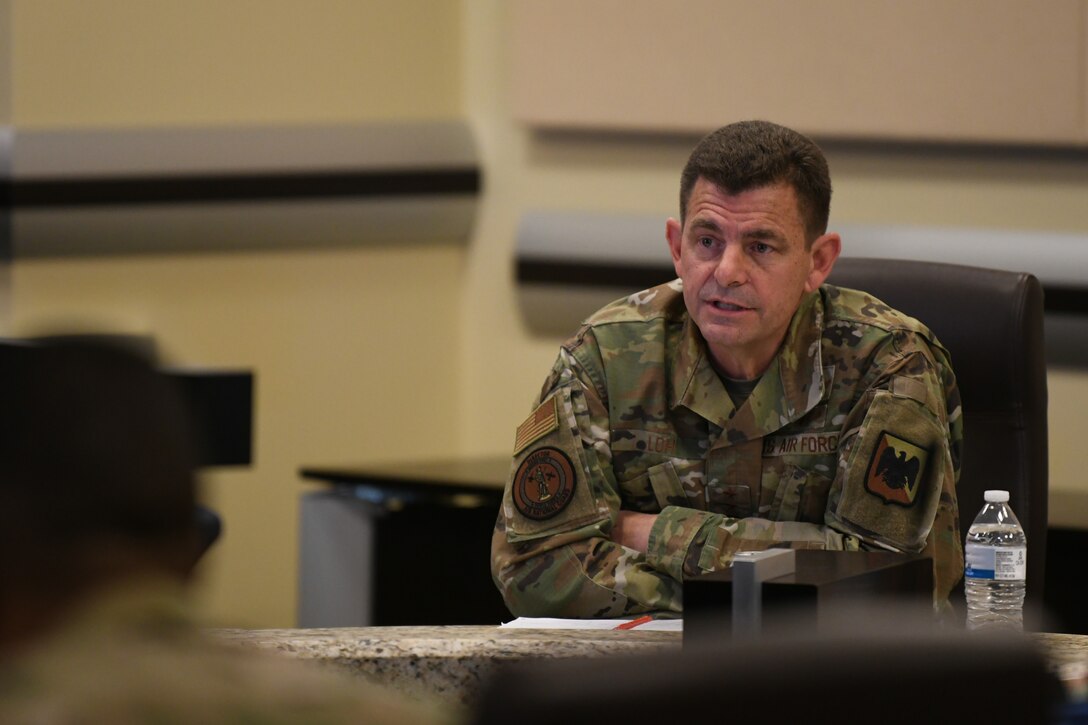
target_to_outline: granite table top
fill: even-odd
[[[557,658],[635,654],[682,648],[682,633],[677,631],[554,629],[519,629],[490,626],[458,625],[450,626],[403,626],[259,630],[213,629],[212,635],[237,645],[271,650],[306,660],[314,660],[396,690],[411,698],[435,700],[456,707],[470,707],[490,672],[503,664],[531,658]],[[1055,671],[1063,668],[1083,673],[1088,659],[1088,635],[1029,633]]]
[[[501,628],[497,626],[455,625],[451,626],[401,626],[257,630],[225,629],[212,630],[212,635],[240,645],[272,650],[307,660],[316,660],[397,690],[410,697],[435,700],[458,706],[469,706],[489,673],[497,666],[530,658],[560,658],[644,653],[656,649],[677,649],[681,647],[682,633],[673,631],[547,630]]]

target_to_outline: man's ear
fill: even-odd
[[[822,285],[831,272],[834,264],[841,252],[841,237],[836,233],[826,233],[813,241],[809,252],[812,266],[805,287],[806,292],[813,292]]]
[[[680,276],[680,263],[682,240],[682,224],[676,219],[670,217],[666,223],[666,237],[669,248],[677,275]]]

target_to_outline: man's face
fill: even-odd
[[[842,245],[837,234],[824,234],[806,249],[806,235],[795,192],[788,183],[779,183],[730,195],[704,178],[698,179],[689,198],[683,226],[675,218],[667,221],[667,237],[676,272],[683,282],[685,306],[707,343],[712,360],[720,372],[737,379],[751,379],[761,375],[773,359],[804,295],[817,289],[829,273]]]

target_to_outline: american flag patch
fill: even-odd
[[[514,456],[530,444],[554,430],[558,427],[557,401],[555,397],[551,397],[535,409],[531,415],[517,428],[514,449]]]

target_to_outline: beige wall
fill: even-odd
[[[0,84],[0,124],[9,124],[11,119],[11,85],[8,81],[11,77],[11,46],[7,39],[11,38],[10,27],[10,10],[11,0],[0,0],[0,38],[5,40],[0,46],[0,79],[4,80]]]
[[[302,240],[295,251],[159,255],[17,262],[12,269],[11,330],[20,334],[58,323],[154,334],[172,362],[253,368],[257,376],[255,466],[217,471],[206,477],[206,498],[224,517],[225,533],[201,568],[200,604],[209,618],[225,625],[291,627],[296,619],[297,501],[310,488],[295,475],[300,465],[381,459],[417,453],[449,454],[458,446],[456,395],[460,345],[458,304],[463,288],[464,248],[419,239],[419,243],[387,248],[320,249],[320,240]],[[334,1],[252,0],[13,0],[12,117],[18,128],[271,124],[461,117],[459,4],[445,0]],[[420,429],[431,431],[421,445],[413,434]]]
[[[558,340],[532,336],[519,319],[512,264],[515,229],[522,211],[538,207],[639,212],[673,213],[678,173],[693,139],[591,135],[535,135],[511,120],[507,51],[509,5],[502,0],[343,2],[144,0],[13,0],[14,118],[21,127],[327,121],[468,116],[476,132],[485,169],[485,189],[473,238],[467,249],[431,244],[385,249],[309,250],[22,262],[14,265],[13,327],[21,332],[53,318],[77,315],[121,329],[155,333],[173,359],[184,362],[252,366],[258,374],[256,467],[215,473],[208,481],[208,498],[224,515],[227,531],[204,567],[201,600],[213,620],[248,626],[294,625],[298,495],[309,488],[296,477],[298,465],[453,452],[505,453],[554,355]],[[833,215],[837,222],[923,223],[1088,233],[1088,166],[1084,160],[1030,154],[870,151],[833,146],[828,149],[836,186]],[[1088,424],[1088,372],[1054,370],[1051,377],[1052,484],[1062,488],[1085,488],[1073,438]]]
[[[274,0],[9,0],[13,6],[14,112],[18,124],[33,127],[165,124],[305,123],[446,116],[459,112],[459,4],[454,0],[314,0],[304,3]]]

